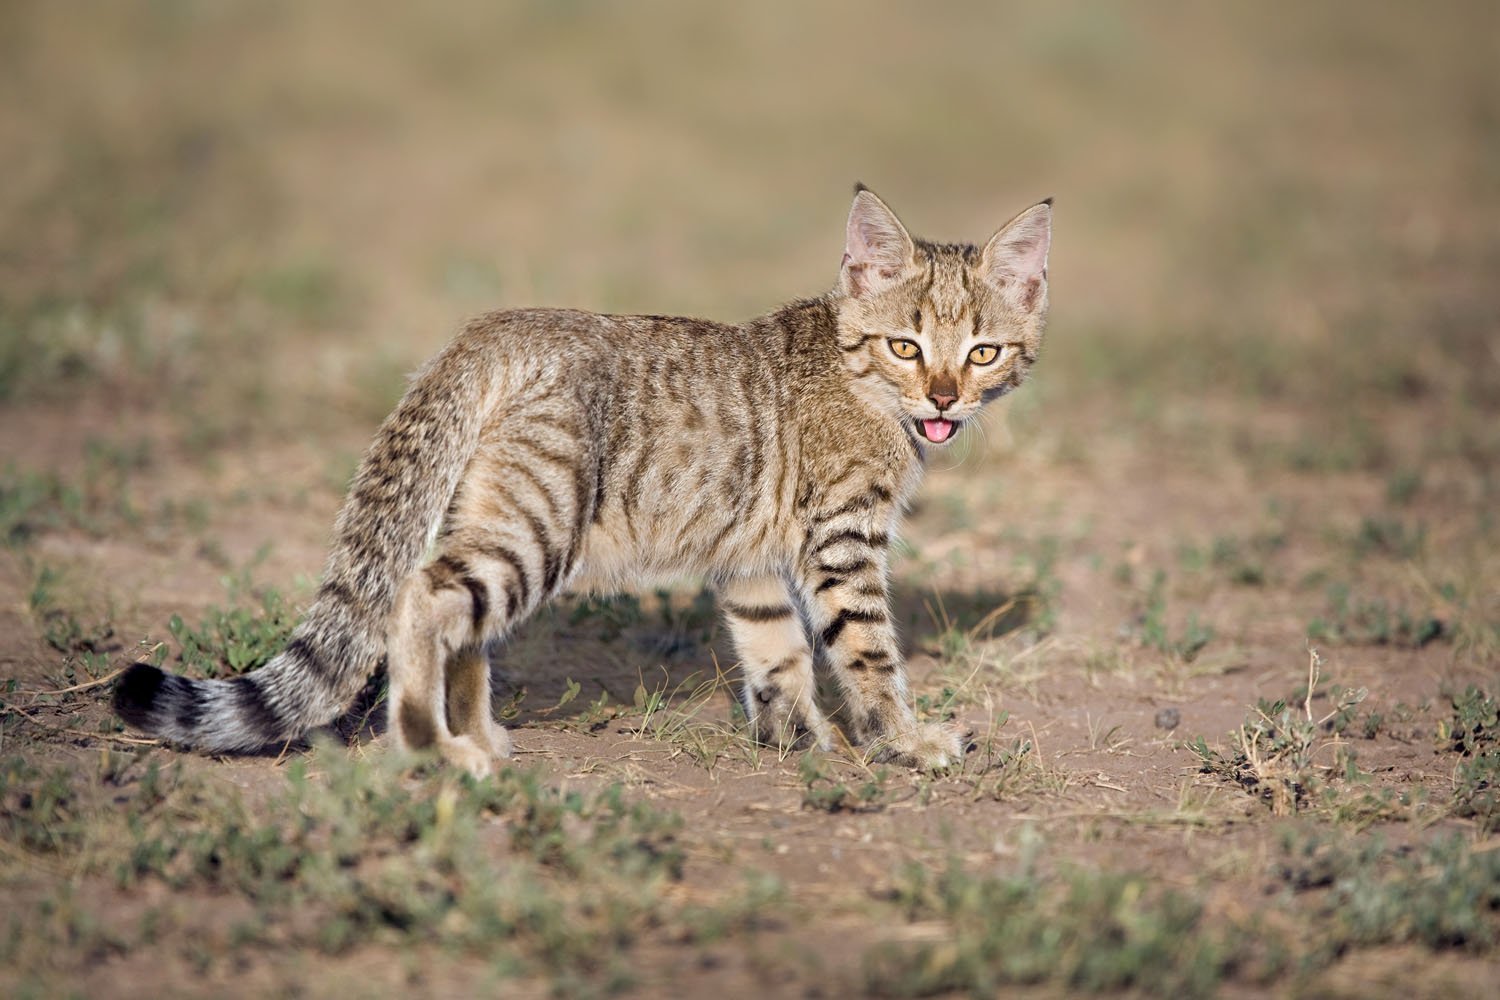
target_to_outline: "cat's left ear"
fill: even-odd
[[[1052,200],[1050,198],[1019,214],[991,238],[982,252],[981,273],[987,282],[1000,291],[1012,308],[1029,313],[1037,311],[1046,301],[1047,262],[1051,236]]]

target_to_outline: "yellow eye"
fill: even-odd
[[[973,364],[982,366],[990,364],[995,361],[999,353],[997,348],[992,345],[979,345],[972,349],[969,355],[969,359]]]
[[[920,347],[913,341],[906,339],[892,339],[888,341],[891,351],[900,359],[913,359],[921,355]]]

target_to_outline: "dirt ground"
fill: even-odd
[[[688,4],[353,5],[15,4],[0,13],[0,519],[0,992],[40,996],[470,993],[677,996],[1140,992],[1156,995],[1486,996],[1500,974],[1500,846],[1493,722],[1465,727],[1464,691],[1500,695],[1500,85],[1500,17],[1490,5],[1333,4],[1305,10],[959,5],[725,9]],[[142,655],[198,671],[269,650],[315,589],[333,516],[354,463],[409,372],[472,313],[523,304],[744,318],[832,284],[853,181],[877,189],[918,234],[977,242],[1038,197],[1057,197],[1049,338],[1034,380],[936,458],[896,551],[894,582],[920,712],[973,729],[969,758],[951,774],[909,775],[841,754],[782,753],[747,741],[733,707],[734,653],[695,580],[615,601],[564,601],[514,636],[494,670],[531,810],[468,815],[444,793],[477,794],[450,774],[391,772],[376,704],[340,728],[349,745],[222,761],[187,756],[133,737],[110,718],[107,678]],[[302,767],[330,789],[349,758],[433,814],[405,835],[378,824],[370,841],[420,895],[424,858],[467,858],[499,877],[533,877],[519,838],[543,803],[617,794],[669,825],[624,837],[590,804],[558,822],[568,864],[537,853],[535,892],[580,929],[547,938],[536,915],[479,935],[460,864],[428,927],[391,903],[371,917],[311,876],[227,875],[255,816],[316,825],[316,807],[283,804]],[[425,854],[455,808],[475,842]],[[147,803],[148,770],[181,764],[175,785]],[[360,929],[330,945],[317,932],[341,919]],[[1030,919],[1006,919],[996,898],[1022,899]],[[318,878],[372,864],[356,852]]]

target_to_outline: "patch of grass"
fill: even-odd
[[[608,641],[618,638],[625,629],[640,625],[646,620],[639,598],[634,594],[604,595],[587,595],[577,600],[568,611],[567,620],[570,625],[589,623],[599,630],[600,637]]]
[[[669,742],[679,739],[691,728],[699,722],[700,713],[719,693],[724,683],[723,676],[704,677],[701,673],[693,673],[669,688],[670,678],[665,678],[659,686],[648,689],[643,680],[636,687],[633,697],[633,706],[641,718],[634,732],[638,738]]]
[[[1378,836],[1349,837],[1295,826],[1285,828],[1271,876],[1288,891],[1246,911],[1237,905],[1233,915],[1211,911],[1202,891],[1165,888],[1146,874],[1073,868],[1044,876],[1037,868],[1035,844],[1024,843],[1017,872],[977,873],[953,858],[939,874],[915,863],[902,870],[888,899],[914,927],[865,955],[866,989],[885,996],[993,995],[1008,988],[1044,986],[1073,993],[1129,992],[1157,996],[1210,996],[1231,982],[1260,987],[1306,985],[1309,977],[1363,949],[1401,944],[1487,957],[1500,945],[1500,852],[1473,849],[1460,837],[1443,838],[1409,849],[1388,849]]]
[[[1447,837],[1410,850],[1388,850],[1378,837],[1351,842],[1346,838],[1295,828],[1284,833],[1275,875],[1296,892],[1313,896],[1299,901],[1304,923],[1304,966],[1326,965],[1353,949],[1396,944],[1416,944],[1435,951],[1454,949],[1477,954],[1491,953],[1500,942],[1500,852],[1472,850],[1462,838]]]
[[[922,603],[937,633],[926,649],[939,659],[939,668],[934,679],[940,686],[937,692],[925,691],[916,694],[916,709],[924,720],[952,718],[958,707],[975,703],[985,694],[986,682],[997,677],[1004,683],[1033,687],[1045,673],[1040,654],[1058,643],[1033,627],[1040,597],[1030,589],[1007,594],[983,592],[970,596],[935,592]]]
[[[950,684],[945,684],[942,688],[936,692],[926,691],[918,692],[914,698],[914,705],[919,718],[923,721],[948,721],[956,716],[956,708],[961,696],[960,689]]]
[[[1061,581],[1056,572],[1056,565],[1060,551],[1060,541],[1056,536],[1047,535],[1035,540],[1021,558],[1029,577],[1017,595],[1024,600],[1029,624],[1038,637],[1050,635],[1056,627]]]
[[[316,257],[306,256],[267,271],[249,281],[249,287],[267,303],[293,320],[310,325],[326,325],[338,318],[349,300],[349,293],[339,272],[326,261]]]
[[[964,990],[975,996],[991,996],[1006,987],[1047,985],[1079,992],[1137,991],[1147,995],[1191,997],[1210,995],[1242,959],[1245,946],[1238,938],[1205,925],[1202,904],[1189,896],[1154,884],[1147,876],[1076,870],[1045,878],[1028,865],[1013,875],[971,872],[955,859],[945,869],[935,876],[924,866],[908,865],[899,876],[893,900],[909,921],[940,921],[942,929],[935,943],[909,946],[888,942],[866,955],[866,989],[883,996],[924,996]]]
[[[143,334],[139,308],[115,306],[103,310],[83,301],[68,303],[42,303],[28,309],[0,311],[0,402],[27,397],[125,369],[145,369],[151,358]]]
[[[1310,811],[1335,822],[1359,828],[1386,821],[1406,821],[1426,824],[1450,815],[1473,819],[1485,834],[1500,827],[1500,704],[1472,686],[1451,698],[1453,717],[1437,724],[1438,743],[1461,756],[1454,768],[1452,801],[1433,802],[1424,789],[1377,788],[1357,766],[1354,750],[1343,737],[1347,733],[1373,739],[1389,721],[1411,721],[1417,711],[1399,703],[1388,713],[1370,713],[1361,718],[1356,710],[1367,691],[1332,685],[1318,692],[1318,657],[1311,655],[1309,684],[1291,699],[1302,703],[1299,711],[1285,701],[1261,702],[1231,737],[1228,750],[1209,746],[1201,735],[1186,745],[1200,760],[1200,770],[1242,787],[1266,803],[1274,816]],[[1315,719],[1312,702],[1325,695],[1332,707]]]
[[[149,440],[117,441],[93,439],[86,444],[82,472],[66,477],[54,471],[27,472],[8,464],[0,477],[0,543],[13,546],[25,544],[44,531],[73,528],[98,536],[140,523],[141,515],[131,498],[130,479],[150,466],[152,452]]]
[[[1184,569],[1200,572],[1211,569],[1222,574],[1233,584],[1244,586],[1261,586],[1267,582],[1266,560],[1286,543],[1284,535],[1278,532],[1265,532],[1243,540],[1229,535],[1216,536],[1207,547],[1188,545],[1179,550],[1179,560]]]
[[[65,654],[79,654],[87,657],[92,665],[102,668],[106,659],[106,646],[115,636],[110,614],[92,615],[83,613],[63,600],[59,588],[65,585],[62,572],[51,565],[42,564],[36,573],[28,602],[32,614],[40,626],[43,638],[53,649]]]
[[[175,893],[209,892],[239,903],[222,908],[238,916],[207,920],[170,905],[146,908],[134,922],[111,927],[110,951],[129,951],[163,939],[196,942],[205,964],[230,963],[247,948],[272,947],[337,954],[369,942],[429,943],[502,958],[512,970],[547,972],[562,981],[618,986],[630,982],[630,945],[659,929],[689,939],[742,933],[771,917],[781,896],[779,885],[766,879],[747,897],[731,887],[720,900],[684,905],[665,889],[682,875],[677,817],[628,800],[618,784],[589,795],[561,790],[531,771],[512,767],[483,782],[444,768],[413,782],[403,780],[400,761],[382,755],[359,761],[341,747],[320,749],[288,766],[284,787],[252,802],[233,786],[158,768],[155,755],[115,755],[91,778],[77,768],[43,770],[14,757],[0,766],[0,865],[9,884],[41,889],[47,908],[80,910],[79,921],[89,922],[89,898],[65,892],[80,879],[106,879],[135,894],[151,883],[163,883]],[[12,909],[0,930],[0,960],[31,970],[79,971],[96,947],[28,909]]]
[[[1419,469],[1403,468],[1392,472],[1386,479],[1386,500],[1394,506],[1405,506],[1410,504],[1421,491],[1423,484],[1423,475]]]
[[[1442,741],[1451,742],[1451,749],[1466,755],[1474,755],[1492,750],[1500,750],[1500,702],[1471,684],[1462,693],[1451,696],[1452,719],[1439,725],[1438,738]]]
[[[82,496],[77,490],[52,475],[19,472],[9,464],[0,476],[0,540],[10,546],[26,542],[40,531],[58,524],[82,510]]]
[[[1426,543],[1426,525],[1419,522],[1413,525],[1395,517],[1364,517],[1350,544],[1356,558],[1377,555],[1400,560],[1414,559],[1421,555]]]
[[[561,605],[560,610],[569,630],[585,630],[603,642],[614,643],[623,638],[650,656],[674,658],[695,653],[711,640],[717,619],[713,595],[709,590],[701,588],[689,593],[676,593],[662,588],[644,599],[631,593],[606,596],[588,595]]]
[[[1364,417],[1349,416],[1313,433],[1309,432],[1288,443],[1270,446],[1271,454],[1289,469],[1299,472],[1321,474],[1361,471],[1377,472],[1386,468],[1391,460],[1390,446],[1377,427]]]
[[[1328,588],[1328,609],[1325,615],[1312,619],[1307,626],[1308,641],[1327,644],[1366,645],[1389,645],[1404,648],[1419,648],[1431,642],[1451,638],[1450,630],[1444,622],[1429,611],[1414,610],[1379,598],[1367,599],[1354,597],[1347,584],[1335,583]]]

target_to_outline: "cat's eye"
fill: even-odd
[[[890,349],[899,359],[915,359],[921,354],[920,348],[916,343],[908,339],[894,338],[888,341]]]
[[[981,366],[988,365],[994,362],[999,354],[999,349],[993,345],[979,345],[970,350],[969,359],[971,363]]]

